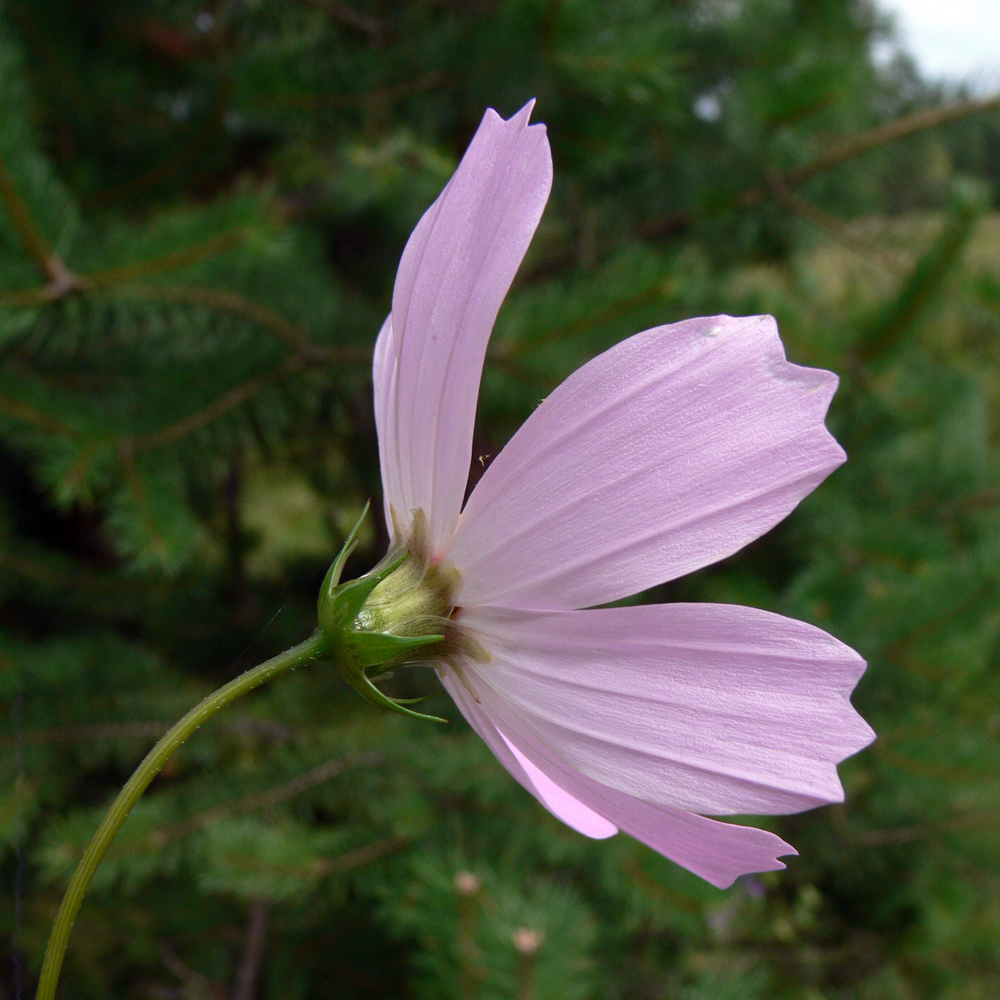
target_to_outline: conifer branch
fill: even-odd
[[[373,42],[377,44],[381,42],[384,29],[383,24],[376,18],[370,15],[362,13],[347,5],[333,0],[298,0],[303,4],[314,8],[328,15],[335,20],[361,31]]]
[[[74,495],[80,483],[84,480],[89,469],[101,449],[103,441],[99,439],[93,439],[81,448],[80,453],[62,480],[61,487],[65,494]]]
[[[313,661],[323,654],[326,647],[326,638],[318,630],[307,640],[247,671],[205,698],[172,727],[152,749],[124,786],[92,838],[70,880],[47,945],[36,996],[40,1000],[53,1000],[71,930],[94,873],[126,819],[150,783],[177,749],[210,718],[240,697],[289,670]]]
[[[169,843],[188,836],[225,817],[269,808],[291,799],[312,788],[328,781],[349,769],[360,766],[376,766],[384,762],[384,754],[369,752],[352,754],[325,762],[286,782],[258,793],[250,794],[205,810],[171,826],[154,832],[139,842],[115,852],[115,856],[140,853],[145,850],[157,850]]]
[[[338,874],[369,863],[387,854],[393,853],[406,847],[412,842],[410,837],[394,835],[379,840],[318,863],[312,867],[313,873],[318,876]]]
[[[206,406],[168,425],[160,430],[132,438],[123,453],[128,460],[135,453],[175,443],[183,438],[209,424],[231,410],[246,403],[269,385],[302,368],[307,362],[301,355],[293,355],[270,371],[249,379],[231,389]]]
[[[178,270],[218,255],[242,242],[247,236],[246,228],[242,228],[215,235],[199,243],[150,259],[127,264],[101,272],[97,272],[87,276],[88,285],[95,290],[105,290],[118,287],[139,280]]]
[[[165,158],[155,165],[116,187],[108,188],[89,199],[88,208],[102,208],[134,198],[179,175],[203,152],[210,147],[213,140],[221,129],[223,112],[231,86],[226,76],[227,59],[217,59],[212,67],[217,86],[208,114],[201,125],[184,145],[180,146],[172,157]]]
[[[224,312],[243,318],[270,331],[304,356],[323,351],[310,340],[304,331],[270,308],[231,291],[204,286],[136,284],[122,288],[120,293],[153,301],[174,302],[198,305]]]
[[[795,187],[856,157],[873,149],[890,144],[908,136],[984,112],[1000,108],[1000,92],[987,98],[967,100],[954,105],[926,109],[900,117],[834,144],[822,154],[766,183],[747,188],[721,204],[707,208],[679,210],[651,221],[641,228],[644,238],[657,238],[689,227],[700,214],[712,214],[731,209],[743,209],[757,206],[775,195],[776,186],[788,189]]]
[[[0,200],[5,206],[27,254],[43,276],[48,279],[48,285],[38,291],[42,302],[57,298],[82,287],[83,280],[70,271],[45,238],[37,226],[26,203],[20,195],[4,160],[0,155]]]
[[[125,469],[135,453],[175,443],[248,401],[272,383],[278,381],[310,364],[353,363],[366,363],[370,356],[370,348],[316,346],[297,328],[269,309],[240,296],[207,288],[194,288],[190,297],[182,286],[167,290],[166,299],[202,301],[256,322],[278,333],[284,341],[303,344],[301,350],[270,371],[247,380],[231,389],[206,406],[156,431],[119,441],[119,460]],[[37,426],[47,431],[79,439],[80,433],[65,423],[33,406],[0,393],[0,414]],[[86,466],[77,471],[78,465],[97,449],[99,442],[94,442],[86,455],[82,455],[70,473],[82,476]],[[160,290],[153,286],[143,286],[140,295],[150,290],[153,298],[159,297]]]
[[[150,547],[159,555],[163,555],[168,549],[168,544],[158,525],[150,507],[149,496],[146,486],[135,462],[135,451],[130,441],[123,441],[118,448],[118,460],[122,469],[124,482],[134,501],[135,507],[143,520]]]
[[[53,249],[37,227],[27,205],[21,197],[3,158],[0,153],[0,197],[20,238],[26,252],[44,276],[50,277],[50,261],[54,253]]]
[[[280,380],[311,364],[329,364],[336,361],[367,362],[370,355],[370,349],[323,347],[312,345],[306,354],[292,355],[272,370],[249,379],[231,389],[203,408],[180,419],[158,431],[136,436],[130,443],[135,452],[149,450],[176,442],[207,425],[232,410],[246,403],[272,383]]]
[[[905,265],[895,254],[853,234],[846,224],[800,196],[789,188],[782,179],[777,178],[772,183],[772,191],[776,200],[793,215],[809,223],[839,244],[860,255],[895,275],[900,275],[906,270]]]
[[[915,824],[893,828],[872,830],[854,835],[852,841],[860,846],[873,847],[910,843],[954,831],[973,829],[977,827],[995,824],[1000,817],[1000,805],[981,809],[974,809],[936,822]]]
[[[24,746],[38,746],[70,742],[91,742],[97,740],[134,739],[146,739],[161,735],[169,722],[160,720],[47,727],[25,731],[19,737]],[[293,731],[271,721],[251,718],[238,718],[231,720],[222,720],[219,725],[220,730],[262,736],[280,742],[291,740],[294,735]],[[16,741],[14,737],[0,735],[0,749],[6,750],[15,746]],[[13,669],[13,663],[0,652],[0,669]]]
[[[58,418],[44,412],[31,404],[10,397],[0,392],[0,413],[21,422],[31,424],[51,433],[58,434],[77,439],[81,436],[79,432]]]

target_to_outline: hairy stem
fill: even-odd
[[[36,1000],[53,1000],[70,934],[84,896],[100,863],[132,809],[155,776],[178,748],[208,719],[233,701],[274,677],[313,660],[323,653],[326,639],[318,630],[307,640],[247,671],[208,696],[170,729],[152,749],[119,793],[84,853],[68,886],[50,936],[42,968]]]

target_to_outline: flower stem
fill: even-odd
[[[50,935],[35,1000],[54,1000],[59,975],[71,931],[84,896],[100,863],[131,810],[156,775],[180,745],[213,715],[236,699],[276,676],[316,659],[325,649],[326,637],[318,630],[310,638],[244,673],[208,696],[173,726],[152,749],[133,774],[115,800],[82,856],[68,886]]]

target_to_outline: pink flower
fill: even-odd
[[[386,513],[397,547],[419,552],[448,599],[444,612],[459,638],[434,662],[443,683],[468,721],[517,781],[558,818],[585,835],[601,839],[623,830],[721,888],[742,874],[785,867],[777,858],[795,851],[771,832],[706,818],[703,814],[790,813],[843,799],[836,763],[868,744],[874,735],[848,701],[865,663],[854,651],[814,626],[738,605],[686,604],[579,610],[619,599],[725,558],[773,527],[846,458],[822,423],[838,380],[827,372],[789,364],[771,317],[693,319],[639,333],[583,366],[543,401],[484,473],[463,510],[480,379],[492,326],[541,216],[551,185],[551,159],[544,125],[529,125],[530,104],[507,122],[489,110],[452,179],[415,228],[401,258],[390,315],[380,333],[374,357],[375,402]]]

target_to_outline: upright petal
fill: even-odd
[[[487,715],[495,720],[514,717],[533,741],[588,778],[646,802],[673,809],[711,814],[796,812],[844,798],[835,765],[870,742],[874,734],[849,703],[849,696],[864,668],[864,661],[845,645],[811,625],[743,606],[679,604],[561,612],[538,612],[493,608],[462,609],[460,622],[493,657],[488,663],[469,662],[462,670]]]
[[[690,320],[649,330],[619,344],[576,371],[537,408],[483,475],[464,511],[449,553],[465,579],[459,603],[531,608],[579,608],[613,601],[729,556],[781,520],[846,457],[822,424],[838,380],[831,373],[788,364],[772,317],[719,317]]]
[[[582,805],[609,825],[613,824],[660,853],[720,888],[725,888],[741,875],[784,868],[779,856],[798,853],[789,845],[769,831],[714,820],[689,812],[656,805],[602,784],[572,768],[531,735],[520,720],[505,708],[497,718],[480,706],[480,715],[491,717],[490,725],[520,762],[542,775],[565,796]],[[554,814],[568,821],[540,798]]]
[[[417,225],[404,250],[395,283],[391,315],[379,337],[374,364],[375,400],[386,507],[392,506],[405,529],[414,509],[422,508],[427,516],[432,551],[438,553],[452,533],[461,507],[469,470],[475,414],[485,350],[498,312],[540,219],[551,185],[551,159],[544,125],[528,125],[531,103],[507,122],[489,109],[453,177]]]

